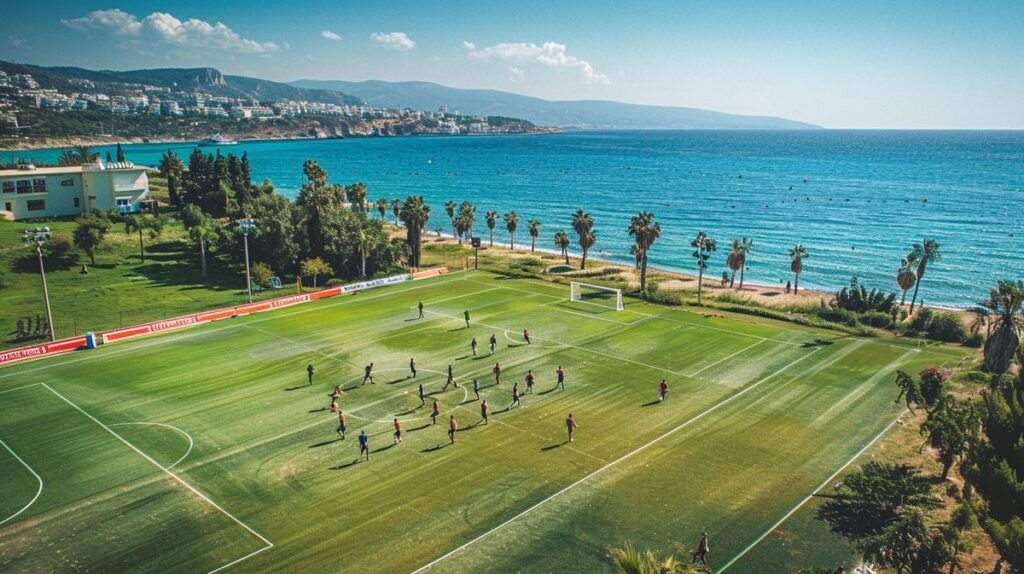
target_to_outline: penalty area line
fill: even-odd
[[[481,534],[430,562],[412,571],[411,574],[419,574],[426,571],[508,525],[518,520],[551,501],[613,467],[640,453],[740,397],[793,366],[809,357],[820,349],[815,348],[811,351],[736,393],[722,400],[680,424],[664,432],[648,442],[630,451],[595,470],[522,511],[491,529]]]
[[[37,472],[33,469],[16,453],[7,445],[4,441],[0,440],[0,446],[2,446],[35,477],[38,482],[38,489],[34,497],[28,503],[15,513],[0,521],[0,526],[12,520],[25,511],[34,504],[41,494],[43,490],[44,486],[43,480]]]
[[[39,383],[59,398],[97,424],[109,433],[198,497],[206,502],[221,513],[264,543],[265,546],[235,561],[212,570],[209,574],[222,570],[269,548],[275,546],[271,541],[236,517],[176,474],[164,467],[144,452],[103,423],[45,383]]]

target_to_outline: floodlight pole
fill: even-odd
[[[253,303],[252,292],[249,251],[248,244],[248,233],[254,228],[255,224],[254,220],[250,219],[238,220],[239,227],[243,234],[244,242],[244,252],[248,301],[251,305],[252,301]]]
[[[35,243],[40,269],[41,282],[44,296],[45,305],[51,342],[56,342],[55,330],[53,325],[52,312],[48,292],[48,288],[45,274],[45,270],[41,247],[44,241],[42,240],[36,240]]]

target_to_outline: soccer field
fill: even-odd
[[[740,573],[765,571],[744,552],[888,427],[898,415],[893,372],[956,363],[966,352],[952,347],[915,347],[904,343],[861,338],[752,317],[655,306],[627,298],[624,311],[569,300],[569,287],[472,271],[404,284],[5,368],[0,371],[0,566],[3,572],[91,571],[206,572],[328,571],[333,572],[610,572],[605,548],[628,540],[664,552],[681,542],[691,547],[704,529],[711,535],[711,567]],[[348,438],[339,440],[328,394],[337,383],[345,390],[338,403],[348,415]],[[511,388],[529,369],[537,376],[535,392],[510,411]],[[490,423],[482,426],[471,379],[478,378],[491,409]],[[359,433],[369,434],[373,460],[357,463]],[[575,442],[566,442],[565,418],[571,411],[579,423]],[[392,420],[397,415],[405,429],[404,443],[392,445]],[[376,384],[361,386],[363,366],[373,361]],[[460,422],[455,445],[448,446],[448,414]],[[442,392],[449,363],[461,387]],[[657,402],[657,384],[664,377],[671,387],[665,402]],[[554,390],[557,366],[567,370],[565,390]],[[436,397],[443,413],[432,426],[429,404]],[[417,384],[429,391],[428,407],[418,408]],[[491,375],[495,360],[504,368],[500,386]],[[316,365],[315,384],[307,387],[305,367]],[[488,357],[487,338],[498,337],[497,355]],[[408,379],[410,357],[416,358],[420,375]],[[470,356],[471,337],[480,341],[480,355]],[[422,300],[426,314],[418,320],[414,306]],[[529,328],[533,344],[523,342],[522,329]]]

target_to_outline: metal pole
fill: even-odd
[[[54,327],[51,308],[48,293],[48,289],[45,275],[45,271],[41,248],[41,244],[37,243],[36,248],[40,266],[41,280],[49,328],[51,341],[56,341],[55,329]]]
[[[244,236],[244,243],[245,259],[248,301],[251,305],[252,301],[253,303],[252,294],[250,272],[249,256],[248,243],[248,234],[247,232],[243,234]]]

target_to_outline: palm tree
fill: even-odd
[[[476,207],[468,201],[463,201],[459,207],[458,218],[461,223],[461,232],[466,235],[467,239],[472,237],[472,229],[475,222],[475,217]]]
[[[568,249],[570,243],[570,239],[564,230],[560,230],[554,234],[554,244],[559,247],[567,265],[569,264]]]
[[[695,250],[692,255],[698,261],[698,284],[697,301],[698,305],[702,305],[702,283],[704,271],[707,266],[707,262],[711,255],[717,248],[715,240],[707,235],[704,231],[699,231],[695,237],[691,242],[691,245]]]
[[[378,211],[380,215],[381,221],[384,222],[389,205],[388,200],[382,198],[377,200],[376,205]]]
[[[488,210],[485,215],[487,227],[489,228],[490,242],[490,246],[493,247],[493,231],[496,225],[497,221],[498,213],[493,210]]]
[[[801,244],[797,244],[788,252],[791,259],[791,271],[795,274],[794,289],[794,293],[798,292],[799,276],[803,270],[803,259],[810,257],[810,256],[806,249]]]
[[[917,262],[917,255],[915,251],[911,251],[902,261],[896,275],[896,281],[899,287],[902,291],[900,306],[901,308],[905,303],[906,295],[909,289],[915,286],[917,279],[914,272],[914,268]]]
[[[637,257],[640,263],[640,287],[641,297],[646,297],[646,280],[648,256],[648,252],[661,233],[660,223],[654,221],[654,215],[651,211],[646,212],[640,211],[637,215],[633,216],[627,231],[634,238]]]
[[[519,221],[519,216],[514,210],[504,214],[503,218],[510,236],[510,248],[514,251],[514,237]]]
[[[400,217],[407,229],[407,242],[411,248],[410,259],[410,266],[418,269],[420,262],[422,235],[429,221],[430,208],[425,202],[422,196],[409,195],[402,205],[400,213]]]
[[[201,277],[207,278],[207,241],[216,236],[215,221],[211,218],[207,219],[188,228],[189,237],[198,244],[200,248],[201,268]]]
[[[979,307],[987,311],[991,333],[986,340],[984,347],[984,364],[989,371],[996,374],[1002,374],[1008,370],[1015,352],[1020,347],[1020,337],[1024,329],[1024,281],[1001,280],[997,283],[997,287],[991,290],[989,298],[979,303]]]
[[[125,218],[125,233],[130,234],[137,232],[139,237],[140,249],[140,261],[144,263],[144,247],[143,232],[148,230],[148,235],[152,238],[158,236],[162,229],[165,222],[163,218],[149,214],[141,213],[129,215]]]
[[[531,219],[528,223],[528,228],[531,238],[531,252],[535,251],[536,240],[539,236],[541,223],[536,219]]]
[[[100,154],[97,152],[92,152],[88,146],[84,145],[79,145],[63,152],[57,161],[62,165],[70,165],[72,166],[93,163],[98,159]]]
[[[344,188],[345,195],[356,210],[361,211],[365,211],[367,194],[366,186],[361,182],[357,182]]]
[[[573,214],[572,225],[574,230],[578,236],[578,240],[582,251],[581,266],[581,270],[585,269],[586,261],[589,250],[596,242],[596,237],[593,232],[594,220],[584,209],[580,208]]]
[[[911,315],[914,309],[920,285],[926,270],[927,265],[931,262],[941,259],[941,254],[939,251],[939,244],[936,240],[924,238],[922,242],[913,246],[912,254],[916,256],[917,260],[916,281],[910,309]]]
[[[396,198],[391,201],[391,207],[393,214],[395,218],[395,223],[396,227],[399,226],[399,220],[401,207],[402,203],[399,198]]]
[[[609,557],[617,574],[694,574],[701,571],[696,566],[687,563],[677,558],[673,553],[662,558],[656,557],[652,551],[641,552],[631,542],[627,541],[623,547],[613,547],[608,549]]]
[[[361,263],[361,272],[360,277],[366,277],[366,264],[367,258],[368,240],[365,228],[360,228],[358,232],[358,244]]]
[[[742,290],[744,282],[744,279],[747,257],[752,249],[754,243],[753,240],[749,240],[744,236],[741,241],[740,260],[740,280],[739,289]]]
[[[448,215],[452,226],[453,234],[457,238],[459,243],[461,244],[461,238],[456,228],[455,211],[457,206],[456,202],[452,200],[448,200],[445,205],[446,212]]]
[[[733,239],[731,245],[731,249],[726,259],[726,267],[731,270],[730,284],[730,288],[733,288],[736,272],[742,269],[742,245],[738,239]]]

